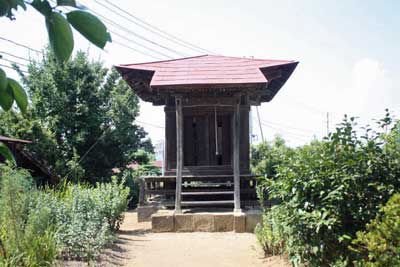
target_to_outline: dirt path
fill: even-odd
[[[183,266],[187,267],[198,267],[211,266],[216,267],[223,266],[230,267],[238,266],[245,267],[249,266],[260,267],[284,267],[289,266],[280,257],[263,258],[262,254],[257,245],[255,235],[247,233],[242,234],[228,233],[152,233],[149,231],[150,227],[150,223],[137,223],[136,213],[129,211],[126,215],[125,221],[121,228],[121,233],[119,236],[118,246],[120,250],[117,254],[114,252],[111,256],[116,265],[121,266],[150,267],[160,266],[165,267],[179,267]]]

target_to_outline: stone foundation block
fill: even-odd
[[[237,233],[244,233],[246,229],[246,215],[243,213],[235,213],[233,217],[234,217],[234,231]]]
[[[175,232],[193,232],[193,215],[189,214],[175,214],[174,217],[174,226]]]
[[[246,213],[246,232],[249,232],[254,233],[254,230],[257,224],[262,222],[262,215],[261,211],[255,211],[253,212]]]
[[[156,206],[150,205],[152,206],[138,206],[136,210],[137,210],[137,216],[138,222],[142,222],[151,221],[151,216],[158,211],[158,207]]]
[[[171,214],[162,214],[156,213],[151,216],[152,226],[153,233],[154,232],[173,232],[174,230],[174,216]]]
[[[219,215],[216,215],[214,218],[214,231],[217,232],[224,232],[233,231],[233,227],[234,219],[232,214],[223,214]]]
[[[199,214],[195,216],[193,216],[193,231],[198,232],[213,232],[214,230],[214,217],[213,215],[205,214]]]

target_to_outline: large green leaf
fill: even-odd
[[[10,8],[14,8],[16,11],[19,5],[20,6],[25,10],[26,10],[26,6],[24,1],[22,0],[10,0],[6,1],[10,7]]]
[[[7,160],[11,162],[15,163],[15,161],[14,157],[12,153],[9,149],[4,143],[0,142],[0,155],[4,157]]]
[[[15,100],[22,113],[25,113],[26,110],[28,105],[28,99],[27,95],[25,91],[19,83],[13,79],[9,78],[8,79],[8,86],[11,87],[12,92]]]
[[[8,87],[4,90],[0,90],[0,106],[6,111],[7,111],[11,108],[14,101],[13,93],[9,86],[6,86]]]
[[[73,50],[74,44],[73,36],[71,28],[68,22],[61,14],[53,12],[48,16],[46,18],[46,25],[48,33],[50,44],[53,51],[58,61],[64,61],[68,60]]]
[[[57,0],[57,5],[60,6],[69,6],[76,7],[76,1],[74,0]]]
[[[73,27],[92,43],[101,48],[105,48],[104,47],[108,40],[111,42],[111,37],[107,30],[106,26],[95,16],[89,13],[84,11],[77,10],[68,13],[67,18]]]
[[[10,7],[7,1],[5,0],[0,0],[0,17],[3,16],[5,16],[9,11]]]
[[[7,87],[8,82],[7,81],[7,77],[5,72],[0,68],[0,91],[4,91]]]
[[[5,15],[12,20],[14,19],[13,10],[13,9],[16,10],[18,9],[18,6],[20,6],[25,10],[26,10],[26,6],[24,0],[0,0],[0,16],[4,16]]]
[[[35,9],[45,16],[50,16],[52,13],[52,8],[47,0],[33,0],[31,4]]]

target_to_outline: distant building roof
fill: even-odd
[[[200,56],[179,59],[135,64],[123,64],[116,67],[123,77],[139,95],[144,101],[154,101],[153,95],[159,94],[169,90],[190,89],[219,88],[228,89],[232,88],[264,89],[270,92],[262,101],[270,101],[275,94],[283,85],[297,66],[298,62],[290,60],[274,60],[219,56],[220,55],[204,55]]]
[[[18,165],[31,171],[33,176],[39,176],[43,178],[48,182],[55,184],[59,179],[58,175],[53,174],[47,163],[39,159],[32,153],[28,151],[23,148],[25,144],[31,144],[32,141],[13,138],[2,136],[0,134],[0,141],[5,143],[11,150],[15,157]],[[0,162],[4,160],[0,155]]]
[[[160,168],[164,167],[163,166],[163,164],[162,160],[157,160],[159,161],[155,161],[151,164],[153,164],[153,166]]]
[[[131,162],[133,163],[128,164],[126,167],[130,169],[138,169],[141,165],[136,162]],[[155,167],[162,168],[162,162],[161,160],[159,161],[155,161],[150,163],[149,165],[151,165]]]

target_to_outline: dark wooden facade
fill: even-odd
[[[234,107],[225,106],[187,106],[183,105],[183,174],[188,175],[200,175],[233,174],[232,162],[233,144],[232,134]],[[176,110],[174,105],[165,107],[165,123],[166,127],[165,134],[166,143],[165,160],[166,175],[176,175]],[[240,168],[242,174],[249,174],[249,116],[250,106],[243,103],[240,107],[241,111],[240,148]]]

